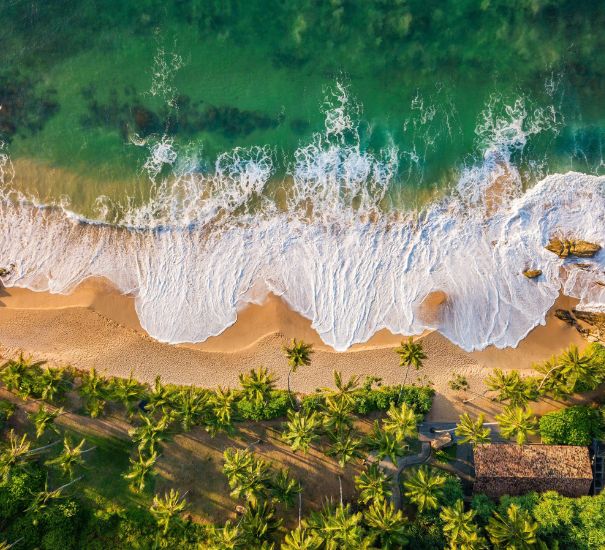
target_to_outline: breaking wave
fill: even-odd
[[[547,175],[525,190],[515,159],[520,157],[531,134],[556,130],[558,122],[555,109],[531,109],[523,99],[497,111],[489,102],[476,128],[478,159],[459,169],[458,181],[445,195],[417,209],[407,208],[396,199],[402,159],[418,158],[417,151],[400,151],[393,145],[371,154],[360,146],[357,116],[360,107],[348,98],[347,89],[338,83],[325,104],[325,130],[300,146],[287,162],[287,174],[276,192],[269,189],[275,178],[276,153],[267,147],[238,148],[220,155],[211,171],[201,172],[198,157],[166,136],[132,137],[133,144],[149,150],[145,167],[153,197],[141,205],[132,199],[116,209],[124,213],[116,220],[106,219],[113,206],[107,197],[98,199],[99,219],[89,221],[60,206],[36,206],[30,198],[12,192],[12,165],[6,148],[0,150],[0,260],[14,266],[3,284],[56,293],[68,293],[87,277],[106,277],[125,293],[133,294],[141,325],[152,337],[168,343],[199,342],[218,334],[235,322],[242,304],[262,302],[269,291],[283,298],[291,308],[308,318],[324,342],[341,351],[383,329],[407,335],[434,328],[466,350],[515,345],[543,319],[561,291],[580,300],[580,309],[605,311],[605,253],[579,265],[574,260],[563,260],[543,248],[552,236],[568,236],[605,245],[605,178],[573,172]],[[435,291],[448,297],[433,316],[423,314],[422,302]],[[529,280],[521,273],[530,267],[544,272],[538,280]],[[428,109],[422,116],[429,121],[434,114]]]

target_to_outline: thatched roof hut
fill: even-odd
[[[589,449],[581,446],[545,445],[528,445],[521,447],[514,444],[485,444],[476,446],[474,453],[476,480],[474,486],[474,493],[484,493],[493,498],[505,495],[518,495],[533,491],[542,492],[553,490],[565,496],[578,497],[589,493],[593,477]]]

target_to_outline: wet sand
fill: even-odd
[[[158,374],[166,382],[210,387],[238,385],[238,373],[263,365],[275,373],[280,387],[285,387],[288,368],[281,347],[294,337],[313,343],[315,349],[311,366],[300,369],[292,378],[293,391],[308,393],[319,387],[332,385],[332,370],[342,371],[345,376],[380,376],[386,384],[401,383],[405,374],[393,350],[403,338],[383,330],[366,343],[356,345],[346,352],[336,352],[321,342],[310,321],[289,309],[281,299],[271,295],[263,305],[250,305],[240,310],[237,322],[221,334],[202,343],[176,346],[158,342],[147,335],[141,328],[136,315],[133,297],[119,294],[106,280],[86,280],[71,294],[66,296],[15,288],[0,288],[0,356],[6,358],[22,352],[37,360],[44,360],[56,365],[68,364],[81,369],[95,368],[106,375],[127,376],[132,372],[137,379],[151,383]],[[496,367],[529,370],[534,362],[544,360],[573,343],[583,346],[587,344],[576,331],[554,317],[553,312],[556,307],[571,307],[575,302],[562,296],[548,316],[547,325],[535,328],[516,349],[500,350],[493,348],[471,353],[465,352],[434,331],[420,335],[427,358],[421,372],[411,372],[408,380],[433,384],[437,393],[431,418],[445,420],[457,417],[461,399],[447,385],[455,372],[466,376],[475,392],[482,390],[484,378]],[[423,315],[438,318],[438,308],[448,300],[440,294],[425,301]],[[490,408],[483,398],[473,406]]]

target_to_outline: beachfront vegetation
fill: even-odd
[[[0,402],[4,441],[0,446],[0,539],[19,548],[63,549],[78,548],[282,548],[286,549],[377,548],[514,548],[553,547],[556,540],[565,541],[565,548],[590,548],[605,541],[605,527],[594,519],[605,512],[605,497],[567,499],[554,493],[502,498],[499,503],[478,495],[467,505],[460,479],[446,470],[452,466],[431,457],[428,464],[406,468],[399,481],[389,474],[389,465],[419,451],[418,424],[430,409],[433,389],[419,386],[384,386],[379,379],[346,378],[335,372],[333,386],[302,397],[276,388],[274,375],[262,367],[240,375],[239,387],[212,390],[164,384],[158,377],[150,387],[128,378],[106,378],[96,372],[82,373],[69,369],[50,369],[21,357],[7,363],[0,376],[8,390]],[[602,429],[600,409],[574,406],[564,412],[543,416],[540,425],[543,439],[569,437],[565,444]],[[527,384],[525,379],[497,375],[506,393],[504,412],[498,417],[500,433],[523,445],[537,428],[537,420],[511,387]],[[476,445],[491,440],[483,417],[462,416],[456,432],[461,441]],[[567,432],[566,425],[578,421],[578,432]],[[592,384],[598,377],[599,368],[593,369]]]
[[[602,438],[605,433],[605,411],[593,406],[574,406],[548,413],[542,416],[539,423],[540,435],[543,443],[550,444],[575,445],[590,445],[593,440]]]

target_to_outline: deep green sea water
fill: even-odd
[[[13,160],[26,159],[76,175],[38,180],[17,171],[16,183],[34,192],[42,200],[55,200],[67,193],[75,210],[89,212],[96,195],[144,194],[149,181],[141,171],[149,150],[133,145],[132,137],[165,134],[189,151],[197,170],[211,170],[218,154],[236,147],[269,146],[276,161],[276,174],[284,173],[297,147],[310,141],[312,133],[324,129],[325,115],[321,109],[337,81],[348,87],[349,102],[358,106],[361,149],[372,151],[395,144],[399,154],[398,184],[413,191],[442,186],[453,179],[470,157],[479,155],[493,134],[478,135],[478,126],[502,116],[520,98],[529,114],[522,123],[532,125],[531,112],[542,109],[552,120],[525,146],[521,162],[529,178],[571,169],[592,173],[603,172],[603,141],[605,137],[605,3],[596,1],[546,0],[489,1],[347,0],[312,1],[234,0],[2,0],[0,8],[0,139],[8,143]]]

